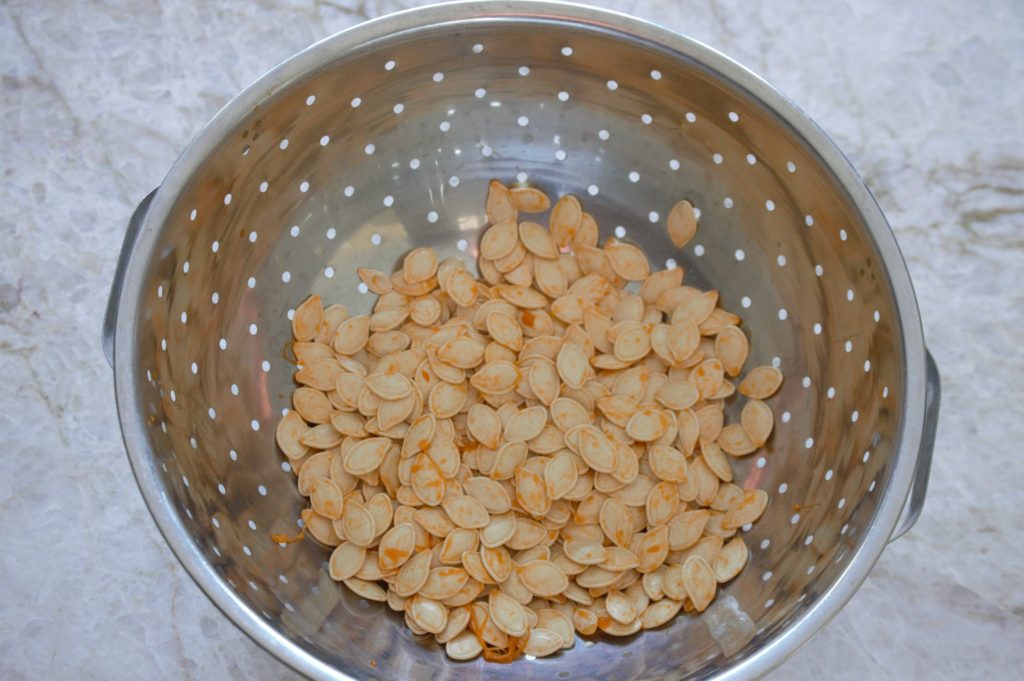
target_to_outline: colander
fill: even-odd
[[[753,678],[781,663],[836,614],[863,581],[888,541],[911,526],[923,504],[938,409],[939,377],[927,353],[909,276],[884,217],[847,160],[803,113],[758,77],[704,45],[637,19],[586,7],[548,3],[471,3],[432,6],[371,21],[315,44],[271,71],[235,98],[199,133],[130,221],[103,332],[114,370],[119,417],[131,464],[146,502],[173,551],[210,598],[249,635],[294,669],[319,679],[606,679]],[[309,541],[279,546],[270,533],[294,533],[304,500],[274,443],[275,422],[290,404],[293,368],[283,355],[292,308],[312,292],[362,314],[375,297],[358,286],[358,265],[391,271],[410,248],[427,245],[473,264],[484,220],[483,201],[490,178],[579,195],[603,231],[640,244],[658,267],[682,265],[689,283],[719,289],[723,306],[741,314],[752,344],[749,365],[776,364],[787,378],[772,402],[778,427],[765,450],[734,463],[740,478],[770,493],[769,509],[744,536],[752,554],[748,565],[702,616],[682,616],[669,626],[621,640],[595,638],[552,657],[506,664],[449,661],[435,642],[414,636],[388,608],[366,602],[327,578],[325,550]],[[699,235],[686,248],[676,249],[665,234],[665,215],[683,197],[700,209]]]

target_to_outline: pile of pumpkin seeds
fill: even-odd
[[[600,247],[597,224],[573,195],[564,196],[552,207],[548,196],[534,187],[508,187],[494,181],[485,202],[490,226],[479,243],[479,281],[460,259],[439,260],[430,247],[412,250],[394,275],[362,268],[358,276],[378,298],[371,315],[350,316],[342,305],[325,306],[314,294],[296,309],[293,321],[297,389],[275,435],[312,507],[303,512],[304,532],[332,549],[329,574],[364,599],[387,602],[417,635],[432,635],[452,659],[510,661],[521,655],[546,656],[574,645],[575,633],[624,636],[666,624],[680,613],[707,609],[719,585],[734,579],[748,560],[748,550],[737,530],[761,517],[768,494],[735,484],[729,458],[752,454],[773,432],[773,412],[765,402],[783,382],[779,369],[762,365],[742,375],[749,347],[738,316],[718,306],[718,293],[684,285],[682,267],[652,273],[645,253],[630,243],[610,238]],[[668,234],[675,246],[683,246],[697,231],[695,211],[682,200],[668,214]],[[747,398],[738,423],[724,424],[724,404],[737,392]],[[549,211],[549,225],[520,220],[520,214]]]

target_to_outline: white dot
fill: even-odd
[[[293,225],[290,230],[290,235],[293,237],[297,237],[300,233],[300,229],[298,225]]]
[[[778,489],[778,493],[781,494],[785,494],[788,489],[788,485],[787,483],[783,483],[779,485]]]
[[[567,153],[562,149],[556,150],[554,155],[557,161],[563,161],[567,158]]]
[[[522,127],[528,126],[529,122],[529,118],[526,116],[519,116],[517,120],[518,125]]]
[[[715,152],[712,157],[714,163],[719,165],[723,163],[724,160],[722,154]]]
[[[695,255],[699,257],[704,255],[705,251],[704,245],[699,244],[694,245],[694,251]]]
[[[855,410],[851,413],[851,422],[857,422],[859,419],[859,411]]]
[[[618,89],[618,83],[614,80],[609,80],[606,85],[609,90],[614,91]]]
[[[249,333],[254,336],[257,335],[258,329],[257,325],[255,323],[251,323],[249,327]]]
[[[191,364],[191,371],[194,375],[198,374],[198,367],[197,363],[193,361]]]
[[[676,268],[677,264],[676,260],[672,258],[668,258],[665,263],[665,268],[670,270]]]
[[[873,318],[876,323],[880,321],[880,312],[876,309],[873,313]]]
[[[837,504],[837,508],[841,509],[845,507],[846,503],[846,498],[844,497],[842,498],[841,498]]]
[[[221,338],[219,341],[219,346],[221,350],[226,350],[228,344],[225,338]]]
[[[755,156],[752,154],[748,153],[746,156],[746,160],[748,164],[752,165],[756,164],[757,160]]]
[[[805,376],[802,380],[802,384],[804,388],[809,388],[812,382],[811,383],[811,379],[809,376]]]
[[[817,335],[821,335],[822,331],[822,325],[819,323],[815,323],[813,327],[814,334]]]
[[[326,232],[325,235],[328,240],[333,240],[336,236],[336,229],[332,227],[329,227]]]
[[[478,54],[482,52],[484,48],[483,44],[478,43],[473,45],[472,50],[474,53]]]
[[[779,320],[786,320],[788,316],[788,311],[784,308],[780,308],[778,311],[778,316]]]
[[[628,177],[631,182],[636,183],[639,181],[640,177],[639,173],[636,171],[629,171]]]
[[[357,290],[362,294],[366,294],[369,290],[368,286],[363,282],[360,282],[357,286]]]
[[[812,215],[808,214],[804,216],[805,225],[809,227],[814,225],[814,219]]]
[[[306,100],[306,104],[307,106],[311,106],[316,100],[316,96],[314,95],[309,95]]]
[[[661,72],[655,69],[650,71],[650,75],[652,79],[657,80],[661,80],[662,76]]]
[[[815,273],[818,277],[822,276],[824,271],[822,266],[820,265],[816,265],[815,268]]]
[[[232,199],[232,195],[233,194],[229,193],[224,196],[224,197],[223,201],[225,205],[229,205],[231,203]]]
[[[734,203],[733,199],[730,197],[725,197],[723,201],[723,206],[727,209],[729,209],[733,207]]]
[[[741,300],[741,306],[746,309],[750,309],[752,302],[749,296],[743,296]]]
[[[172,402],[176,402],[176,392],[172,389],[169,394],[170,398]]]
[[[614,233],[617,238],[621,238],[625,237],[626,233],[626,228],[620,225],[615,227]]]
[[[287,149],[289,145],[289,140],[286,138],[281,140],[279,144],[279,149],[283,150]]]
[[[255,431],[259,431],[260,427],[259,421],[255,419],[253,419],[250,424],[252,430]]]
[[[649,211],[648,218],[651,223],[657,223],[660,218],[659,212],[654,211]]]
[[[231,394],[237,396],[239,393],[239,389],[237,385],[238,384],[232,384],[230,388]]]
[[[846,297],[848,301],[853,301],[855,297],[855,293],[852,289],[848,289],[846,293]]]
[[[602,140],[605,141],[609,139],[610,135],[609,131],[605,129],[601,129],[598,133],[598,137]]]
[[[833,399],[836,393],[836,391],[834,387],[829,387],[827,391],[827,396],[829,399]]]
[[[764,539],[760,542],[760,547],[762,550],[766,549],[770,546],[771,542],[768,538]]]
[[[258,486],[258,493],[262,496],[267,496],[267,488],[262,484]],[[281,574],[282,581],[287,584],[287,579]]]
[[[735,123],[739,121],[739,115],[735,112],[729,111],[728,116],[729,120]]]
[[[247,545],[243,545],[242,549],[244,553],[248,556],[252,556],[252,551]],[[249,584],[252,589],[257,590],[257,587],[253,581],[249,579]]]
[[[844,351],[848,353],[852,351],[853,347],[852,341],[848,340],[847,340],[844,345]]]
[[[492,147],[488,145],[484,145],[481,150],[482,155],[485,157],[490,157],[493,153]]]
[[[766,582],[770,580],[773,574],[772,571],[766,571],[762,576],[762,581]]]
[[[825,474],[824,479],[827,481],[831,480],[834,474],[833,470],[832,469],[828,469]]]
[[[381,235],[378,233],[374,233],[371,237],[371,243],[374,245],[378,245],[381,243],[382,239]]]
[[[157,294],[158,298],[162,298],[163,296],[164,290],[162,285],[160,285],[157,290]]]
[[[256,283],[256,279],[253,277],[249,277],[247,281],[247,284],[248,288],[252,289],[255,287]]]
[[[873,480],[868,487],[868,492],[872,492],[875,489],[877,481]]]
[[[261,368],[265,373],[270,371],[270,364],[268,360],[263,360],[261,363]]]
[[[781,367],[781,358],[777,356],[776,356],[771,359],[771,364],[774,368],[778,368],[777,369]]]
[[[849,527],[849,525],[848,524],[844,524],[841,529],[840,532],[841,535],[845,535]]]
[[[765,458],[763,457],[759,457],[756,462],[756,464],[757,468],[762,469],[765,467],[766,463],[767,463]]]
[[[367,155],[372,155],[375,151],[375,145],[372,143],[370,143],[365,146],[364,150]]]
[[[679,170],[681,166],[679,161],[676,159],[672,159],[669,161],[669,165],[670,169],[675,170]]]
[[[561,54],[564,56],[570,56],[574,53],[572,48],[568,46],[565,46],[561,48]]]
[[[442,132],[446,132],[450,130],[451,126],[450,122],[446,120],[447,121],[443,121],[439,124],[439,128]]]
[[[812,564],[807,568],[806,573],[808,575],[812,574],[815,570],[816,566]]]
[[[187,322],[187,313],[186,311],[182,311],[180,316],[180,320],[182,324],[186,324]]]
[[[870,456],[870,451],[865,451],[862,457],[862,461],[865,463],[869,462]]]
[[[215,517],[213,517],[211,523],[212,521],[213,526],[217,528],[220,528],[220,524],[219,520]]]
[[[435,72],[432,77],[433,81],[437,83],[439,83],[444,80],[445,75],[441,72]]]
[[[394,199],[392,195],[387,195],[383,198],[382,202],[385,207],[391,207],[394,203]]]
[[[404,104],[400,103],[396,103],[393,107],[393,112],[396,114],[401,114],[404,110]]]
[[[595,184],[590,184],[587,189],[588,194],[592,196],[596,196],[599,192],[599,187]]]
[[[437,211],[428,211],[427,218],[428,222],[432,223],[436,223],[439,217]]]
[[[197,217],[197,211],[196,209],[192,209],[190,213],[190,221],[195,221]]]
[[[839,229],[839,234],[841,241],[846,241],[848,237],[847,233],[845,229]]]
[[[457,249],[462,252],[466,251],[468,247],[468,242],[464,239],[460,239],[457,243]]]
[[[347,185],[343,191],[343,192],[346,197],[352,197],[354,194],[355,188],[351,185]]]
[[[796,170],[796,165],[792,161],[788,161],[786,165],[787,169],[790,173],[794,173]]]
[[[804,442],[805,449],[810,449],[813,447],[814,443],[814,439],[809,437]]]
[[[385,70],[390,71],[394,69],[396,65],[395,61],[393,60],[388,60],[385,64],[384,66]]]
[[[791,524],[796,524],[800,519],[800,513],[796,513],[791,516],[790,521]]]
[[[768,199],[765,203],[766,210],[772,213],[775,209],[775,205],[773,201]]]
[[[333,278],[335,271],[333,267],[329,266],[327,266],[324,271],[324,274],[326,278]]]
[[[781,416],[781,419],[783,423],[789,423],[791,419],[791,413],[788,411],[784,411]]]
[[[481,99],[485,97],[486,95],[486,89],[481,87],[475,90],[474,94],[476,98],[480,98]]]
[[[570,97],[570,94],[566,91],[560,91],[557,96],[558,99],[563,102],[568,101]]]
[[[353,108],[357,108],[361,105],[362,101],[360,97],[356,97],[352,99],[350,103]]]
[[[745,252],[741,249],[737,249],[734,254],[735,259],[738,261],[743,261],[745,258]]]
[[[291,472],[291,467],[288,461],[282,461],[281,463],[281,467],[284,472],[287,473]]]
[[[641,115],[641,120],[645,125],[649,125],[651,124],[653,119],[652,118],[650,114],[645,113]]]
[[[211,293],[211,300],[212,304],[216,305],[219,301],[219,293],[215,291]]]
[[[527,182],[529,175],[524,171],[519,171],[516,176],[517,182],[522,183]]]
[[[529,75],[530,71],[530,68],[526,66],[523,66],[519,67],[518,72],[520,76],[525,76]]]
[[[187,274],[189,272],[190,266],[190,262],[186,260],[182,265],[182,269],[183,273]]]
[[[889,389],[887,385],[883,387],[882,395],[883,399],[887,398],[889,393]]]
[[[871,364],[870,360],[866,360],[863,365],[864,371],[865,373],[869,372],[871,368]]]
[[[696,122],[697,118],[695,114],[691,112],[687,112],[685,115],[685,120],[691,124]]]

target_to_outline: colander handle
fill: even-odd
[[[896,529],[889,541],[898,539],[911,529],[918,519],[924,506],[937,431],[941,393],[941,383],[938,368],[930,352],[926,352],[926,378],[925,417],[921,444],[910,494]]]
[[[124,237],[109,295],[102,330],[102,348],[108,362],[113,368],[114,354],[114,336],[118,313],[119,298],[128,264],[137,237],[149,206],[157,190],[153,189],[137,206],[131,216]]]

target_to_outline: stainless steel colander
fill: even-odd
[[[103,339],[115,370],[119,417],[132,466],[148,506],[174,552],[213,601],[254,639],[295,669],[320,679],[574,678],[752,678],[779,664],[835,615],[865,578],[888,541],[912,525],[923,502],[938,407],[938,375],[926,352],[911,283],[893,237],[875,202],[842,155],[802,112],[750,72],[703,45],[636,19],[590,8],[548,3],[459,3],[415,10],[367,23],[317,43],[273,70],[232,101],[202,130],[131,220],[112,291]],[[719,289],[724,307],[741,313],[753,347],[750,362],[779,364],[787,379],[771,403],[780,421],[765,452],[737,462],[738,474],[770,492],[770,508],[746,536],[751,562],[702,617],[684,616],[663,630],[576,646],[551,658],[505,665],[451,662],[431,640],[421,642],[388,608],[366,603],[326,577],[325,551],[309,541],[280,547],[269,534],[294,532],[303,500],[274,443],[274,424],[289,403],[293,369],[281,353],[290,336],[289,311],[312,291],[361,313],[373,298],[358,286],[357,265],[390,270],[410,248],[426,245],[473,262],[483,222],[483,198],[490,178],[534,184],[553,194],[577,193],[602,228],[640,244],[657,265],[681,263],[690,282]],[[684,196],[701,210],[701,229],[685,250],[672,247],[663,224],[670,206]]]

